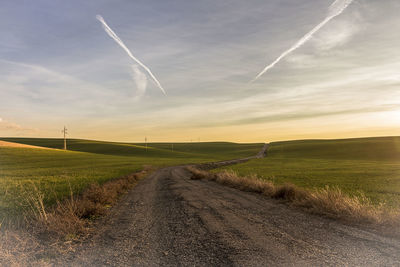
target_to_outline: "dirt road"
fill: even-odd
[[[379,235],[354,227],[347,226],[329,219],[305,213],[260,195],[240,191],[205,180],[191,180],[189,172],[183,167],[171,167],[157,171],[139,183],[104,220],[97,234],[89,241],[83,245],[79,253],[64,264],[75,266],[215,266],[358,266],[400,266],[400,241]]]

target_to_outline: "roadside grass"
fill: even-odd
[[[313,190],[306,189],[290,184],[277,185],[270,181],[261,180],[253,176],[241,177],[231,170],[226,170],[216,173],[200,170],[193,167],[186,167],[192,174],[191,179],[196,180],[203,179],[217,182],[217,183],[244,191],[258,193],[276,199],[285,201],[292,205],[303,208],[312,213],[323,215],[346,222],[361,224],[367,223],[374,226],[379,226],[386,231],[390,228],[389,232],[398,236],[400,233],[400,211],[389,209],[384,206],[373,205],[368,198],[363,195],[357,196],[350,196],[344,193],[337,187],[331,187],[327,186],[321,189]]]
[[[46,234],[51,236],[52,241],[59,239],[71,240],[82,234],[87,233],[88,224],[94,219],[105,214],[110,207],[115,204],[118,199],[131,188],[151,170],[147,169],[142,171],[114,179],[109,180],[101,185],[94,183],[87,187],[81,194],[77,195],[70,189],[70,195],[62,201],[59,201],[54,205],[50,207],[45,207],[42,200],[44,196],[37,188],[27,191],[28,195],[26,196],[25,201],[31,210],[30,214],[29,222],[37,224],[33,229],[40,235]]]
[[[26,223],[23,228],[9,229],[3,229],[0,233],[0,266],[55,266],[50,262],[59,255],[64,255],[69,251],[74,249],[74,243],[77,243],[94,232],[93,220],[100,216],[104,215],[110,207],[116,203],[118,199],[130,189],[151,170],[146,168],[145,170],[118,178],[110,180],[101,185],[96,183],[92,184],[80,194],[76,196],[70,189],[70,196],[50,207],[43,206],[44,195],[34,184],[28,185],[29,190],[24,191],[24,202],[29,208],[25,214]]]
[[[262,159],[255,159],[245,163],[226,167],[214,171],[231,170],[242,176],[252,176],[265,181],[271,181],[278,185],[290,183],[302,188],[314,190],[323,189],[327,186],[331,188],[336,187],[349,196],[358,196],[365,195],[374,205],[384,204],[393,208],[400,208],[400,137],[383,137],[379,138],[369,138],[334,140],[312,140],[281,142],[271,143],[267,157]]]

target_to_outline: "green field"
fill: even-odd
[[[333,140],[310,140],[279,142],[271,143],[267,158],[252,160],[246,163],[224,168],[233,170],[242,175],[256,174],[259,178],[272,180],[279,184],[290,183],[307,188],[322,188],[326,186],[336,186],[351,195],[357,195],[362,192],[375,203],[380,203],[384,202],[391,206],[400,207],[400,137],[384,137],[380,138],[368,138]]]
[[[123,143],[99,141],[76,139],[68,139],[68,150],[75,151],[117,156],[132,156],[148,158],[154,158],[158,157],[167,158],[200,158],[212,160],[246,157],[257,154],[263,144],[240,144],[225,142],[177,143],[149,143],[146,150],[145,143]],[[59,149],[63,148],[63,139],[27,138],[0,138],[0,140],[25,144]]]
[[[50,205],[58,199],[62,199],[70,193],[70,187],[77,194],[90,184],[94,182],[102,183],[110,179],[134,172],[142,169],[143,165],[166,166],[187,163],[194,163],[236,158],[254,155],[261,149],[262,144],[207,143],[184,143],[174,145],[174,152],[171,148],[171,144],[149,144],[147,148],[139,144],[117,143],[74,139],[68,141],[68,147],[71,151],[53,150],[48,150],[29,148],[0,147],[0,224],[3,218],[17,215],[21,212],[18,208],[24,191],[32,190],[32,183],[45,195],[45,204]],[[1,138],[0,140],[53,148],[62,148],[63,144],[62,139]]]

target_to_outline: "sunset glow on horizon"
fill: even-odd
[[[332,1],[320,0],[302,0],[291,3],[277,0],[191,1],[178,0],[168,1],[120,1],[113,3],[94,1],[70,1],[57,3],[46,0],[22,3],[5,1],[0,4],[0,137],[62,137],[61,130],[65,124],[69,131],[69,138],[77,138],[116,141],[142,142],[146,136],[150,142],[230,141],[235,142],[263,142],[300,139],[329,139],[400,135],[400,34],[400,2],[395,0],[378,1],[366,0],[352,1],[343,12],[331,19],[316,31],[311,31],[326,18]],[[152,72],[147,72],[138,65],[133,69],[137,76],[132,74],[132,59],[106,34],[96,17],[100,13],[108,25],[123,42]],[[270,62],[274,66],[252,83],[248,83]],[[151,79],[149,73],[158,79]]]

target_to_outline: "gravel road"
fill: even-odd
[[[121,201],[102,222],[95,236],[83,245],[79,252],[62,265],[73,266],[400,266],[400,240],[383,236],[355,227],[345,225],[330,219],[306,213],[260,195],[240,191],[205,180],[191,180],[189,172],[182,166],[161,169],[143,180],[128,194]]]

